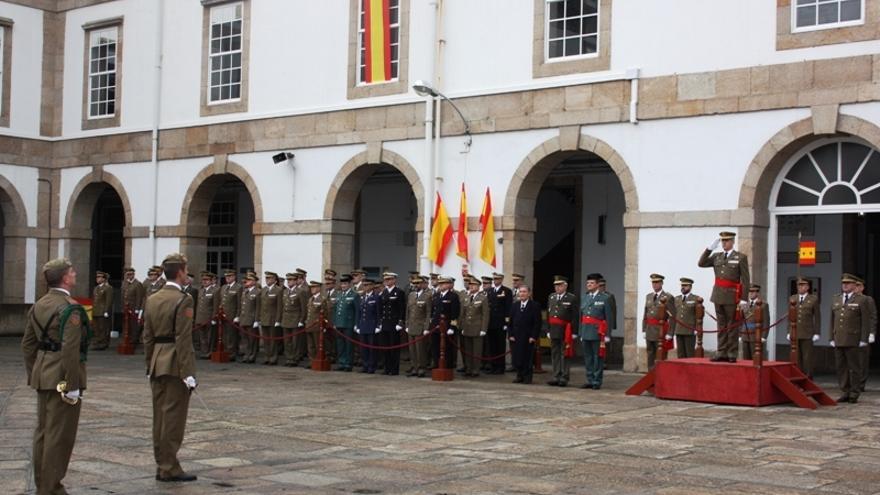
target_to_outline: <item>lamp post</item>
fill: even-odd
[[[418,95],[427,97],[428,96],[436,98],[438,97],[448,102],[457,113],[464,123],[465,128],[464,132],[466,137],[465,146],[465,153],[469,149],[472,143],[472,138],[469,123],[461,111],[453,101],[445,95],[425,82],[420,80],[414,83],[412,87],[413,89]],[[439,122],[436,123],[439,127]],[[439,138],[439,132],[437,134]]]

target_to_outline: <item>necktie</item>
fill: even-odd
[[[526,306],[526,303],[521,303],[521,311],[524,311]]]
[[[800,296],[799,304],[802,304],[804,301],[804,296]]]
[[[845,294],[844,303],[845,304],[847,304],[850,297],[850,295],[849,294]]]
[[[655,302],[656,303],[658,299],[658,295],[655,293],[653,297],[653,302]]]

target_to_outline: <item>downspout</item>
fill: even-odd
[[[434,112],[434,132],[432,166],[431,177],[432,189],[438,192],[432,195],[432,206],[434,197],[439,192],[443,182],[443,174],[440,159],[440,144],[442,121],[442,98],[438,96],[433,98]],[[434,87],[436,91],[443,92],[443,46],[445,42],[443,36],[443,26],[444,0],[437,0],[435,23],[434,48]]]
[[[149,229],[149,238],[151,245],[151,264],[157,264],[157,244],[156,229],[158,221],[158,202],[159,188],[158,183],[159,179],[158,160],[159,129],[160,121],[162,89],[162,61],[163,39],[163,28],[165,0],[159,0],[159,4],[155,29],[154,94],[154,103],[151,148],[151,163],[153,170],[153,211],[151,223]]]
[[[638,124],[638,117],[637,113],[638,105],[639,80],[640,76],[640,68],[631,68],[626,71],[626,78],[630,80],[631,86],[631,93],[629,117],[630,124]]]
[[[420,266],[420,272],[426,274],[434,271],[434,264],[429,258],[432,220],[435,192],[436,164],[433,138],[435,118],[435,97],[425,96],[425,132],[424,159],[428,166],[428,171],[424,185],[425,195],[423,202],[423,249]],[[432,38],[435,46],[438,44],[438,30],[439,14],[442,7],[442,0],[435,0],[428,4],[433,8],[432,14],[434,18],[434,32]],[[428,69],[427,79],[434,87],[436,84],[437,51],[435,47]]]

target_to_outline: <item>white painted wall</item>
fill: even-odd
[[[204,168],[213,163],[213,159],[208,157],[188,159],[163,161],[159,165],[159,191],[157,217],[157,225],[179,225],[181,218],[181,210],[189,188],[198,173]],[[134,187],[146,187],[152,197],[152,179],[148,183]],[[153,203],[152,198],[149,203],[151,208]]]
[[[12,30],[12,62],[10,97],[10,127],[2,131],[12,134],[34,135],[39,132],[42,67],[42,58],[38,54],[42,54],[43,40],[43,14],[40,10],[0,1],[0,17],[6,17],[14,22]]]
[[[277,235],[275,236],[265,236],[263,242],[263,270],[275,272],[282,276],[298,267],[308,271],[309,280],[321,280],[323,271],[322,260],[322,235]]]
[[[84,177],[92,172],[92,167],[77,167],[60,170],[60,179],[61,183],[58,194],[59,198],[59,228],[66,228],[66,214],[75,198],[71,197],[77,185]]]
[[[0,175],[12,184],[24,204],[27,216],[27,225],[34,228],[37,224],[37,210],[38,184],[37,179],[39,174],[37,168],[12,165],[0,164]]]

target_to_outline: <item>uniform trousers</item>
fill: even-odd
[[[656,357],[659,341],[653,340],[646,340],[647,365],[649,370],[654,369]]]
[[[421,334],[416,336],[410,336],[410,351],[411,371],[416,373],[423,372],[429,369],[429,363],[430,359],[428,353],[428,346],[431,339]]]
[[[604,358],[599,357],[600,340],[582,340],[584,355],[586,378],[586,383],[592,385],[592,388],[599,389],[602,385],[604,373]]]
[[[461,336],[461,349],[463,357],[463,363],[466,373],[475,374],[479,374],[482,354],[482,345],[483,337],[477,336]]]
[[[183,441],[191,392],[179,377],[165,375],[150,378],[153,406],[153,441],[154,455],[157,466],[157,475],[162,478],[177,476],[184,473],[176,456]]]
[[[260,330],[252,328],[252,324],[250,327],[245,327],[248,332],[246,336],[246,343],[243,361],[247,361],[251,362],[255,361],[259,353],[260,347],[260,336],[257,334]]]
[[[265,354],[264,364],[272,364],[277,363],[277,359],[278,349],[280,345],[278,338],[282,336],[282,329],[273,325],[261,325],[261,336],[264,341],[263,347]]]
[[[39,390],[37,398],[37,424],[33,439],[33,469],[37,495],[67,494],[61,482],[66,474],[76,437],[82,401],[73,406],[63,402],[59,393],[54,390]]]
[[[527,336],[515,336],[515,341],[510,342],[512,350],[512,363],[517,375],[517,379],[521,379],[525,383],[531,383],[533,375],[533,366],[535,347],[535,343],[530,343]]]
[[[506,332],[501,328],[489,328],[487,331],[487,342],[488,346],[487,353],[489,357],[497,357],[490,361],[490,368],[493,373],[503,373],[505,369],[505,355],[507,343]]]
[[[336,337],[337,363],[340,368],[350,369],[352,366],[352,356],[353,346],[351,340],[354,334],[352,328],[345,328],[337,327],[336,330],[338,333]]]
[[[675,335],[676,343],[677,356],[679,359],[684,358],[691,358],[695,357],[696,336],[692,334],[690,335]]]
[[[742,340],[742,355],[744,360],[753,360],[754,356],[755,341],[748,341]],[[767,359],[767,350],[765,346],[767,344],[762,342],[762,358],[765,362]]]
[[[199,348],[200,357],[208,356],[213,351],[216,344],[216,326],[211,324],[210,319],[209,321],[199,324],[194,325],[193,331],[198,332]]]
[[[376,350],[366,346],[375,346],[377,341],[375,334],[371,333],[369,334],[361,334],[360,337],[362,342],[365,346],[361,348],[361,354],[363,370],[367,372],[375,372],[376,368]]]
[[[396,325],[392,323],[383,323],[381,327],[382,331],[378,335],[379,345],[385,347],[400,345],[400,331],[396,330]],[[395,375],[399,374],[400,355],[400,349],[387,349],[379,352],[384,356],[384,367],[385,373]]]
[[[736,304],[715,304],[715,308],[717,320],[718,332],[718,341],[716,357],[731,359],[730,358],[736,359],[738,352],[738,340],[739,336],[738,327],[732,326],[735,320],[736,310]]]
[[[229,353],[231,360],[236,360],[241,354],[240,350],[241,342],[241,336],[235,324],[232,320],[227,320],[223,322],[224,336],[224,343],[227,353]]]
[[[834,348],[834,353],[839,385],[840,388],[844,395],[854,398],[858,398],[860,394],[860,387],[862,376],[860,365],[860,348],[855,346],[842,347],[838,346]]]
[[[797,364],[801,371],[809,377],[813,378],[813,343],[811,338],[805,339],[797,338],[797,345],[798,352],[797,357]]]
[[[859,391],[864,393],[865,389],[867,380],[869,373],[868,373],[870,362],[870,352],[871,346],[870,344],[867,346],[859,348],[859,366],[861,375],[861,379],[859,383]]]
[[[92,320],[93,336],[93,340],[92,349],[104,349],[108,347],[109,343],[110,319],[102,316],[94,316]]]
[[[564,338],[560,337],[561,338],[551,338],[551,353],[552,375],[552,379],[560,383],[568,383],[570,376],[570,366],[565,357],[565,345]]]

